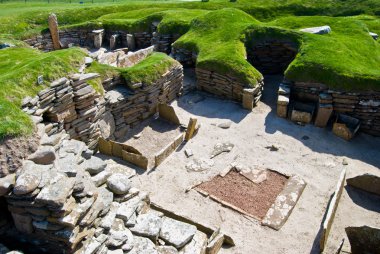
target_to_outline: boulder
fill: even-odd
[[[107,179],[107,187],[114,193],[119,195],[126,194],[132,186],[131,182],[127,176],[123,174],[119,173],[116,173],[112,175]]]
[[[99,173],[105,169],[107,165],[102,159],[92,156],[89,160],[85,160],[81,165],[82,169],[89,172],[92,175],[98,174]]]
[[[197,231],[197,228],[193,225],[192,225],[172,219],[167,217],[163,217],[163,220],[161,229],[159,237],[169,244],[172,245],[178,249],[183,247],[185,245],[190,242]]]
[[[229,142],[224,142],[226,143],[217,143],[214,147],[214,149],[210,157],[210,159],[211,159],[222,153],[226,152],[230,152],[233,148],[234,146],[235,145]]]
[[[37,164],[47,165],[52,163],[55,159],[56,158],[55,151],[54,147],[50,146],[41,146],[36,152],[31,155],[30,155],[28,159],[36,163]]]

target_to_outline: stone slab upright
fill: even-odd
[[[94,40],[94,48],[98,49],[101,48],[103,40],[104,30],[105,29],[101,29],[97,30],[93,30],[92,32]]]
[[[317,115],[315,121],[315,126],[319,127],[324,128],[326,127],[329,120],[331,116],[333,111],[333,107],[332,102],[333,102],[332,97],[330,94],[325,93],[321,93],[319,96],[319,102]]]
[[[50,32],[52,38],[53,46],[54,50],[57,50],[61,48],[61,46],[59,38],[58,23],[57,18],[55,14],[51,14],[48,19],[48,23]]]
[[[136,48],[135,38],[133,34],[127,34],[127,46],[129,51],[134,51]]]

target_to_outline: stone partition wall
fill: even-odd
[[[195,67],[197,58],[197,53],[186,49],[176,47],[172,47],[171,56],[179,62],[185,67]]]
[[[49,87],[39,92],[37,96],[25,98],[22,103],[23,111],[31,115],[33,119],[36,123],[44,122],[49,136],[65,130],[70,137],[84,142],[92,149],[96,148],[99,137],[108,138],[121,138],[126,132],[157,112],[157,105],[160,103],[167,103],[175,99],[181,93],[183,80],[183,68],[178,62],[151,85],[136,84],[132,84],[130,89],[121,78],[117,77],[103,81],[107,89],[113,89],[106,92],[104,97],[94,90],[92,86],[88,84],[89,80],[100,77],[97,73],[81,74],[77,74],[73,75],[68,78],[62,78],[51,83]]]
[[[283,74],[287,67],[292,62],[296,55],[298,50],[296,44],[289,41],[271,39],[263,40],[253,40],[246,43],[247,59],[253,66],[263,74]]]
[[[88,144],[91,148],[95,148],[100,134],[98,123],[103,116],[105,109],[105,101],[86,81],[99,77],[99,74],[90,74],[74,75],[69,78],[62,78],[51,83],[49,87],[39,92],[37,96],[33,97],[26,97],[22,102],[23,111],[31,115],[33,119],[36,123],[45,122],[48,135],[52,135],[60,132],[64,129],[72,138],[80,140]]]
[[[157,105],[160,103],[168,103],[172,101],[181,93],[183,81],[183,71],[182,67],[179,63],[174,66],[151,85],[133,84],[130,87],[137,87],[134,89],[129,88],[125,85],[120,85],[107,92],[105,96],[107,110],[109,110],[115,120],[115,127],[114,138],[117,139],[122,138],[127,133],[129,129],[133,128],[143,121],[157,112]]]
[[[250,88],[245,85],[241,83],[235,78],[231,76],[227,75],[222,75],[216,72],[198,68],[196,68],[197,82],[197,89],[205,91],[214,94],[221,97],[241,102],[243,102],[243,107],[248,109],[251,108],[257,104],[261,97],[264,83],[263,79],[255,88]]]
[[[323,93],[325,98],[328,97],[328,101],[322,103],[331,103],[334,112],[348,115],[358,119],[361,121],[360,130],[369,134],[380,136],[380,91],[374,91],[350,92],[340,90],[329,89],[329,87],[323,84],[300,82],[292,82],[290,86],[291,88],[291,98],[306,102],[311,102],[318,104],[319,97]]]

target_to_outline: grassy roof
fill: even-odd
[[[120,73],[125,80],[128,85],[131,85],[137,83],[142,83],[146,85],[150,85],[159,78],[165,73],[173,66],[178,63],[175,60],[163,53],[154,52],[146,58],[137,64],[131,67],[123,69],[120,69]]]
[[[31,123],[28,117],[20,110],[21,99],[25,96],[34,95],[45,86],[35,86],[36,77],[42,74],[46,80],[57,78],[75,70],[85,54],[76,48],[48,53],[44,53],[25,47],[20,39],[39,33],[47,28],[47,16],[52,10],[56,13],[61,27],[79,27],[121,29],[132,31],[143,31],[149,29],[152,21],[160,21],[158,29],[161,33],[178,33],[183,35],[174,45],[196,51],[198,55],[197,66],[235,76],[247,85],[254,86],[263,76],[245,60],[246,53],[245,39],[262,39],[268,37],[292,39],[298,45],[299,51],[295,59],[287,69],[285,75],[291,80],[322,82],[333,88],[355,90],[380,90],[380,40],[374,41],[368,34],[368,30],[380,34],[380,1],[374,0],[240,0],[234,3],[223,0],[212,0],[208,2],[144,1],[121,0],[116,3],[82,4],[52,3],[5,3],[0,10],[0,42],[9,42],[19,47],[0,51],[0,136],[30,133]],[[129,69],[122,70],[106,67],[95,63],[90,67],[106,76],[121,72],[125,78],[131,82],[143,82],[149,84],[173,64],[172,60],[163,54],[153,54],[141,63]],[[330,24],[333,33],[326,35],[315,35],[298,32],[300,28]],[[93,84],[98,91],[102,90],[99,79]]]

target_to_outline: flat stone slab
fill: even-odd
[[[284,95],[279,95],[278,97],[277,104],[279,105],[283,105],[287,106],[289,103],[289,97]]]
[[[162,218],[163,214],[158,212],[153,212],[151,211],[147,213],[139,215],[136,220],[135,226],[131,228],[131,230],[134,234],[147,237],[154,241],[157,241],[162,224]]]
[[[302,32],[303,32],[315,34],[327,34],[331,32],[331,30],[330,26],[329,26],[325,25],[327,26],[314,27],[302,29],[299,30]]]
[[[154,243],[150,240],[149,239],[144,237],[134,236],[134,242],[133,249],[127,254],[143,254],[141,253],[148,254],[159,254],[156,248]]]
[[[51,178],[49,185],[45,186],[37,196],[35,200],[38,203],[40,203],[55,207],[59,207],[63,206],[66,201],[68,197],[72,192],[75,183],[75,179],[67,177],[66,175],[61,174],[57,174],[52,180]]]
[[[172,245],[178,249],[183,247],[185,245],[190,242],[197,231],[197,228],[193,225],[188,224],[183,222],[172,219],[167,217],[163,217],[163,221],[160,233],[160,238],[164,240],[168,244]]]
[[[295,176],[291,176],[288,180],[283,190],[277,197],[274,203],[268,211],[266,215],[262,221],[262,225],[270,227],[278,231],[284,224],[290,215],[292,211],[304,189],[307,183],[300,178],[301,177]]]
[[[379,195],[380,195],[380,177],[379,177],[375,175],[366,173],[366,174],[356,176],[352,178],[348,178],[347,180],[347,184],[353,187],[372,193]]]
[[[197,231],[190,242],[186,245],[180,250],[179,254],[185,254],[202,253],[206,253],[206,248],[208,239],[206,234],[200,231]]]

